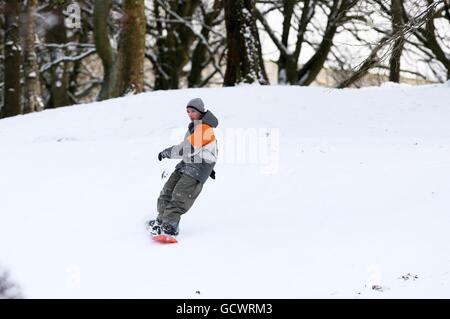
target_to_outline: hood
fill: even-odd
[[[209,125],[214,128],[216,128],[218,125],[218,120],[212,112],[208,110],[202,118],[201,121],[205,124]]]

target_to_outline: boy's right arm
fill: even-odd
[[[160,162],[163,158],[173,159],[180,158],[182,158],[183,154],[183,150],[184,140],[183,142],[177,145],[172,146],[163,150],[163,151],[158,154],[158,158]]]

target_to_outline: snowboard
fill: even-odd
[[[153,240],[159,243],[167,244],[171,244],[178,243],[177,239],[175,237],[168,235],[152,235]]]

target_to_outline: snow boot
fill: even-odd
[[[150,233],[154,236],[160,235],[161,233],[162,220],[156,219],[155,220],[151,220],[147,222],[146,226]]]
[[[176,237],[179,233],[179,229],[177,226],[176,228],[170,224],[168,223],[163,223],[160,229],[161,229],[161,235],[168,235],[174,237]]]

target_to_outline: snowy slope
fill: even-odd
[[[0,264],[11,270],[11,275],[21,285],[24,296],[34,298],[229,298],[385,298],[450,297],[450,105],[449,85],[416,87],[386,85],[380,88],[337,90],[318,88],[244,86],[235,88],[182,90],[150,93],[105,102],[47,111],[0,121]],[[193,97],[201,97],[220,120],[217,132],[220,162],[216,165],[217,179],[208,181],[195,205],[182,220],[179,245],[164,246],[153,243],[144,229],[144,222],[155,214],[157,197],[167,177],[162,179],[163,172],[171,173],[177,160],[156,161],[160,149],[180,142],[188,123],[184,104]],[[244,134],[249,137],[247,142],[237,139]],[[241,159],[243,149],[249,154]]]

